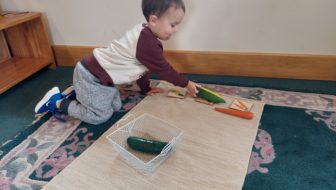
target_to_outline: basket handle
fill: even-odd
[[[122,121],[126,121],[127,120],[131,117],[132,117],[132,125],[130,129],[132,130],[134,126],[135,120],[135,116],[133,114],[129,114],[125,117],[124,117],[117,122],[116,127],[117,127],[116,130],[120,128],[120,124]],[[127,131],[121,130],[121,131],[125,132],[129,132]]]

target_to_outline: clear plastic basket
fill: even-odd
[[[112,133],[107,136],[108,141],[112,144],[114,148],[128,163],[139,171],[144,174],[149,174],[153,172],[159,165],[171,155],[174,151],[178,141],[183,133],[183,131],[175,126],[167,122],[149,114],[144,114],[136,118],[135,119],[133,115],[128,115],[124,120],[128,119],[129,116],[133,116],[133,120],[122,126],[119,126],[120,120],[117,125],[118,129]],[[130,136],[134,136],[152,139],[162,141],[169,142],[163,149],[160,154],[150,154],[141,152],[130,148],[127,143],[127,138]]]

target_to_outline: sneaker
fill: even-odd
[[[62,93],[66,99],[72,100],[76,100],[76,94],[73,86],[68,87],[66,90],[65,89]]]
[[[55,113],[56,107],[56,101],[63,99],[64,97],[60,92],[59,88],[57,87],[53,87],[52,89],[48,91],[45,95],[39,102],[36,106],[35,109],[35,113],[38,113],[51,112],[52,114]]]

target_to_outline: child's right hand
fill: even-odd
[[[186,87],[186,88],[193,97],[196,97],[196,95],[198,92],[197,88],[196,87],[196,86],[200,86],[196,83],[191,81],[189,81]]]

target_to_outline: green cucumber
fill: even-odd
[[[218,94],[206,88],[197,86],[197,90],[199,91],[197,94],[197,96],[206,100],[210,102],[217,103],[225,103],[225,100]]]
[[[127,144],[133,149],[147,153],[150,153],[159,154],[162,150],[168,143],[168,142],[153,140],[143,138],[134,136],[131,136],[127,138]]]

